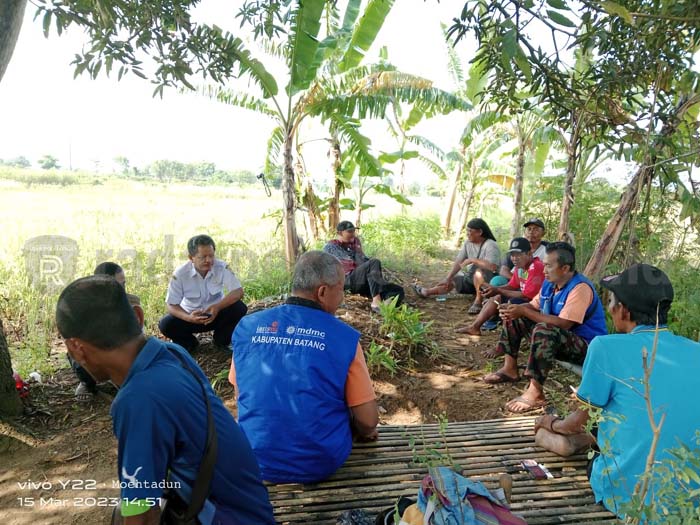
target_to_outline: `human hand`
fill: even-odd
[[[196,324],[206,324],[210,317],[210,315],[207,311],[198,309],[191,312],[188,316],[187,321]]]
[[[205,320],[204,324],[206,325],[210,324],[214,321],[218,314],[221,309],[216,305],[212,305],[206,309],[203,315],[205,316]]]
[[[522,311],[522,305],[518,305],[510,303],[506,303],[499,306],[499,315],[503,321],[511,321],[519,318],[523,316]]]
[[[468,258],[466,259],[460,263],[460,267],[463,269],[468,266],[468,265],[473,264],[473,260],[470,258]]]
[[[481,285],[480,289],[483,296],[489,298],[494,296],[498,294],[498,290],[494,287],[489,284],[486,284],[486,283]]]

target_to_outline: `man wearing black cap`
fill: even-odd
[[[337,238],[330,241],[324,246],[323,251],[332,255],[339,260],[345,273],[345,289],[353,293],[362,295],[371,298],[372,302],[370,307],[373,312],[379,313],[379,307],[382,301],[398,296],[397,306],[403,300],[404,291],[401,286],[388,282],[383,278],[381,263],[378,259],[365,257],[360,240],[356,233],[356,227],[349,221],[341,221],[337,226]]]
[[[591,463],[589,476],[596,499],[621,518],[620,504],[629,500],[642,473],[654,437],[648,419],[652,416],[657,423],[664,417],[656,450],[655,463],[670,457],[669,449],[693,442],[695,433],[700,426],[700,413],[697,408],[697,394],[700,390],[700,344],[669,332],[666,323],[674,294],[672,284],[664,272],[648,264],[637,264],[620,274],[604,278],[600,284],[610,291],[608,309],[618,334],[595,338],[589,347],[577,396],[587,408],[578,410],[564,419],[549,415],[541,416],[535,424],[536,444],[561,455],[570,455],[592,443],[594,438],[583,431],[591,408],[603,409],[596,440],[600,450]],[[643,395],[645,388],[643,358],[646,352],[650,374],[649,382],[653,414],[648,413]]]
[[[531,218],[523,225],[524,231],[524,236],[530,243],[533,257],[536,257],[544,261],[545,252],[548,242],[542,240],[545,232],[545,226],[543,221],[538,218]],[[500,277],[509,280],[512,278],[512,271],[514,267],[514,263],[508,255],[502,261],[498,276],[494,278],[494,281]],[[496,281],[491,284],[496,284],[501,281]]]
[[[481,328],[484,323],[498,313],[498,306],[503,303],[508,302],[515,304],[529,302],[539,293],[544,279],[544,265],[539,258],[533,257],[529,241],[522,236],[511,240],[509,247],[508,256],[512,259],[516,270],[508,283],[502,286],[494,286],[487,284],[482,285],[483,296],[490,299],[484,305],[476,319],[470,324],[455,331],[477,337],[481,334]],[[491,357],[495,356],[495,351],[487,351],[486,356]]]

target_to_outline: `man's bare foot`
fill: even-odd
[[[587,450],[594,442],[594,438],[588,433],[582,433],[571,435],[564,435],[553,433],[544,428],[540,428],[535,437],[535,444],[540,447],[559,455],[565,457]]]
[[[480,336],[481,332],[479,328],[476,328],[471,325],[466,325],[466,326],[456,329],[455,332],[460,334],[464,334],[476,336]]]

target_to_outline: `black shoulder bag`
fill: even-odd
[[[203,506],[210,492],[210,487],[216,462],[217,450],[217,435],[210,403],[205,386],[202,381],[188,365],[184,358],[177,352],[168,347],[169,351],[177,357],[183,366],[195,379],[200,385],[204,398],[207,410],[207,437],[203,457],[192,490],[189,504],[186,503],[174,489],[166,488],[163,497],[164,503],[161,510],[160,525],[199,525],[200,522],[197,517]]]

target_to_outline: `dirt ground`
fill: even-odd
[[[93,524],[108,523],[113,498],[118,498],[116,463],[116,442],[113,436],[109,408],[111,397],[117,392],[106,386],[99,397],[88,403],[77,403],[74,398],[75,379],[69,369],[62,369],[42,383],[32,385],[27,415],[9,424],[0,422],[0,523],[4,525]],[[396,276],[406,288],[406,302],[424,313],[424,321],[432,321],[431,334],[441,350],[440,356],[432,360],[421,356],[410,369],[402,368],[393,376],[386,370],[373,375],[381,416],[381,424],[409,424],[434,423],[440,414],[452,422],[510,417],[503,405],[525,388],[526,382],[502,385],[487,385],[481,379],[484,374],[500,367],[500,360],[485,359],[480,352],[496,344],[498,331],[488,333],[475,340],[454,333],[454,329],[469,319],[465,311],[471,303],[471,296],[449,295],[444,302],[418,298],[409,287],[413,282],[430,283],[443,277],[450,266],[446,260],[425,268],[420,276]],[[235,413],[234,393],[225,376],[230,362],[230,354],[204,346],[195,356],[202,367],[215,382],[215,389],[230,410]],[[368,348],[370,340],[378,335],[381,319],[370,311],[367,299],[347,295],[344,307],[337,312],[340,318],[361,331],[363,347]],[[560,413],[569,406],[569,385],[577,385],[577,376],[556,368],[550,377],[546,389],[553,408]],[[55,351],[58,355],[66,350],[58,342]]]

